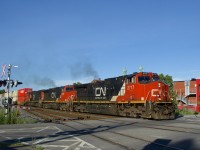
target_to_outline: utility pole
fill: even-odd
[[[7,110],[9,114],[11,112],[11,107],[13,107],[11,106],[12,105],[12,101],[10,100],[9,93],[10,92],[10,76],[11,76],[11,68],[12,66],[10,64],[8,65],[8,81],[7,81],[8,83],[7,83],[7,92],[8,92],[8,98],[7,99],[8,99],[8,107]],[[10,102],[11,101],[11,102]]]
[[[13,67],[17,68],[19,66],[16,66],[9,64],[7,68],[8,70],[7,69],[8,76],[7,80],[3,79],[5,80],[0,80],[0,88],[3,84],[4,87],[6,87],[8,93],[7,94],[7,98],[5,95],[4,99],[3,97],[1,101],[5,108],[5,115],[7,116],[8,113],[11,113],[12,105],[12,98],[10,96],[10,88],[14,86],[16,87],[20,84],[22,84],[22,82],[20,82],[17,80],[12,80],[11,77],[11,68]],[[5,76],[6,76],[6,65],[3,65],[2,68],[3,69],[2,73],[2,77]]]
[[[9,95],[10,89],[10,84],[11,78],[10,80],[11,74],[11,68],[13,67],[17,68],[19,66],[12,66],[10,63],[8,66],[8,77],[7,84],[7,88],[8,96],[7,94],[8,98],[7,96],[8,104],[6,111],[6,114],[11,112],[12,104],[12,97],[11,99]]]

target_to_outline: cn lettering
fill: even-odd
[[[102,96],[103,93],[103,96],[106,96],[106,87],[102,88],[104,87],[97,87],[95,90],[95,96]]]

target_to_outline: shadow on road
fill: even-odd
[[[172,141],[168,139],[156,139],[156,140],[146,146],[145,146],[143,150],[196,150],[198,149],[194,147],[194,141],[191,139],[185,139],[175,143],[171,143]]]
[[[137,124],[137,122],[134,122],[125,124],[124,123],[112,126],[104,126],[100,125],[96,127],[91,128],[87,128],[78,130],[68,125],[63,124],[61,125],[67,126],[75,130],[73,131],[66,131],[60,132],[46,136],[42,136],[38,134],[34,133],[33,137],[27,138],[25,138],[21,140],[16,139],[14,140],[6,140],[0,143],[0,150],[26,150],[24,149],[35,150],[36,148],[36,144],[33,144],[34,142],[41,144],[46,144],[60,140],[75,137],[86,135],[92,135],[99,132],[105,132],[116,128],[130,126],[134,124]],[[143,150],[170,150],[174,148],[176,150],[182,150],[180,149],[188,150],[195,149],[194,145],[194,141],[192,139],[188,139],[180,140],[179,142],[175,143],[173,142],[169,139],[156,139],[156,140],[149,144],[144,147]],[[20,143],[22,142],[31,143],[29,146],[21,144]],[[48,141],[42,140],[40,139],[45,139],[43,138],[48,138]],[[41,142],[38,142],[38,143],[35,141],[38,141],[41,140]],[[165,147],[168,146],[170,147]]]

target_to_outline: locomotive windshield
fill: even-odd
[[[140,76],[138,77],[138,81],[140,84],[149,83],[151,81],[149,76]]]
[[[73,88],[71,87],[67,87],[66,89],[66,93],[67,92],[73,91]]]
[[[158,81],[159,80],[159,76],[153,76],[152,79],[152,81]]]

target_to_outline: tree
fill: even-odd
[[[4,94],[5,92],[5,90],[0,90],[0,94]]]
[[[170,90],[170,94],[173,100],[176,101],[176,96],[177,96],[175,92],[174,93],[173,85],[173,81],[172,76],[166,75],[165,75],[161,73],[160,75],[159,73],[160,80],[167,84],[168,85]]]

